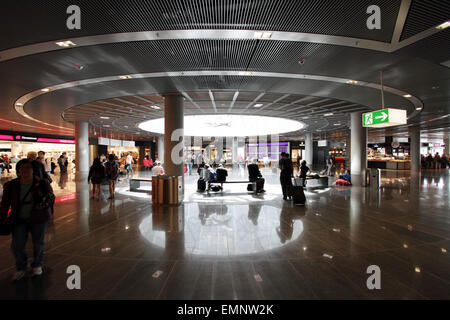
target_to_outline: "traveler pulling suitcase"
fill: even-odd
[[[301,182],[299,181],[300,183],[297,183],[298,180],[302,180],[300,179],[293,179],[292,193],[292,197],[294,205],[297,205],[304,206],[306,202],[306,198],[304,192],[302,185],[301,187]]]
[[[203,178],[199,178],[198,182],[197,183],[198,188],[197,191],[200,192],[204,192],[206,189],[206,182]]]

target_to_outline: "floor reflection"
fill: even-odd
[[[169,207],[162,207],[163,214],[155,213],[151,216],[144,219],[139,226],[140,233],[150,242],[162,248],[166,248],[166,241],[167,233],[184,230],[184,244],[185,252],[200,255],[211,255],[228,256],[258,253],[277,248],[298,238],[303,231],[303,225],[299,215],[294,219],[291,213],[275,206],[257,204],[226,206],[217,206],[199,203],[195,204],[188,203],[178,208],[184,212],[176,211],[166,212]]]

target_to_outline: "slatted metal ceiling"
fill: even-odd
[[[415,35],[429,28],[434,27],[450,19],[450,1],[446,0],[413,0],[411,4],[401,37],[400,39],[403,40]]]
[[[408,46],[396,52],[397,54],[406,55],[414,57],[417,57],[434,62],[439,64],[448,61],[450,58],[450,27],[444,30],[422,40]]]
[[[239,92],[238,98],[230,111],[231,98],[235,92],[216,90],[212,92],[216,108],[214,109],[209,92],[185,92],[194,101],[185,101],[185,115],[202,113],[207,114],[221,113],[244,114],[254,114],[272,116],[281,116],[306,122],[311,130],[331,130],[335,128],[334,123],[338,123],[342,127],[348,126],[349,112],[368,110],[367,107],[340,100],[293,94],[289,95],[277,93]],[[70,108],[63,113],[64,120],[71,121],[78,119],[88,120],[100,129],[106,124],[121,131],[131,133],[136,131],[139,123],[147,119],[163,118],[163,106],[159,104],[162,108],[157,110],[151,108],[152,102],[162,97],[155,95],[130,96],[107,99],[92,102]],[[259,109],[254,107],[255,101],[259,97],[258,102],[264,101],[267,107]],[[333,111],[333,118],[327,119],[322,115]],[[104,116],[110,117],[110,119],[100,119]]]
[[[155,30],[202,29],[247,29],[289,31],[347,36],[389,42],[391,38],[401,0],[378,0],[376,4],[380,7],[383,14],[383,29],[374,31],[366,29],[367,7],[373,4],[373,0],[346,1],[325,0],[321,1],[311,0],[254,0],[250,1],[232,0],[201,1],[197,0],[147,0],[143,1],[127,0],[103,0],[99,1],[79,0],[76,4],[80,6],[82,13],[82,30],[69,30],[65,27],[67,15],[66,10],[68,6],[74,4],[72,0],[42,1],[17,0],[3,3],[0,15],[0,28],[4,33],[2,35],[1,50],[28,44],[59,39],[99,34]],[[16,27],[18,17],[22,25],[21,29]]]

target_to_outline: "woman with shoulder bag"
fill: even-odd
[[[3,195],[0,206],[0,222],[2,225],[2,234],[7,234],[6,229],[10,228],[12,235],[12,239],[11,248],[16,260],[16,271],[13,276],[12,280],[17,281],[24,277],[27,270],[27,257],[25,249],[28,236],[30,232],[33,244],[33,262],[31,265],[33,276],[38,276],[42,274],[42,263],[44,251],[45,234],[48,222],[52,218],[52,214],[55,197],[49,182],[45,179],[37,179],[33,174],[32,160],[24,159],[18,162],[16,166],[17,178],[6,183],[4,187]],[[7,212],[11,209],[9,216]]]
[[[90,168],[88,178],[88,183],[91,182],[93,186],[93,192],[92,199],[95,199],[95,195],[97,190],[97,201],[100,201],[100,198],[101,184],[106,178],[106,170],[104,166],[102,164],[99,158],[95,158],[93,164]]]

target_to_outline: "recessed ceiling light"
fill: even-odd
[[[447,21],[437,26],[436,29],[442,30],[450,26],[450,21]]]
[[[255,32],[254,34],[254,38],[262,38],[263,34],[263,32]]]
[[[417,107],[416,110],[422,110],[422,108],[421,107]]]
[[[355,80],[348,80],[347,83],[350,84],[356,84],[359,82]]]
[[[331,116],[334,114],[332,113],[328,113],[324,114],[324,116]]]
[[[258,108],[263,106],[263,104],[259,103],[257,104],[255,104],[254,107]]]
[[[62,42],[57,42],[56,44],[61,47],[67,47],[76,46],[76,44],[71,41],[60,41]]]
[[[161,108],[161,107],[154,105],[152,105],[151,108],[158,110],[162,109]]]
[[[43,92],[49,92],[50,90],[50,88],[45,88],[40,90]]]
[[[129,75],[123,75],[118,77],[121,79],[130,79],[133,77]]]
[[[406,94],[402,96],[406,98],[410,98],[413,97],[409,94]]]
[[[334,123],[334,126],[340,126],[342,124],[338,123]]]
[[[111,118],[109,117],[102,116],[99,118],[104,119],[106,119],[107,120]]]

